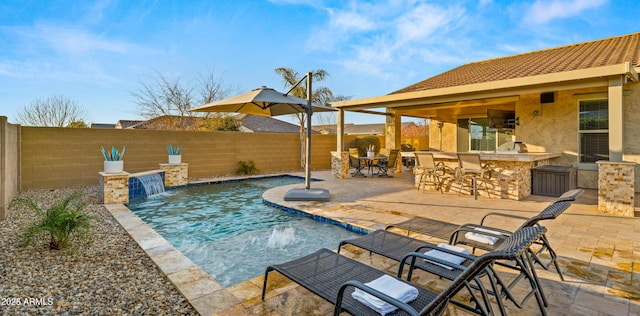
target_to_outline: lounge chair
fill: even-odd
[[[478,257],[453,252],[418,239],[382,230],[378,230],[364,236],[353,239],[341,241],[339,245],[338,254],[344,245],[352,245],[402,263],[406,261],[406,254],[410,252],[425,252],[425,250],[436,250],[465,258],[459,265],[464,266],[470,265]],[[519,272],[518,276],[507,283],[489,266],[487,273],[478,277],[487,276],[491,286],[491,290],[486,292],[497,297],[496,301],[502,314],[505,314],[504,309],[503,298],[510,300],[520,309],[528,299],[538,291],[541,299],[537,302],[542,311],[546,302],[535,273],[530,271],[529,257],[529,254],[520,254],[516,257],[503,259],[512,260],[516,263],[506,266]],[[414,267],[453,281],[460,274],[460,270],[451,270],[439,264],[434,264],[426,261],[418,260],[412,263]],[[517,299],[510,290],[524,277],[535,284],[523,298]],[[471,306],[455,301],[451,302],[468,310],[475,310]],[[476,306],[481,303],[478,298],[473,295],[472,290],[468,289]],[[470,287],[477,289],[483,285],[475,285],[469,284]],[[497,289],[498,284],[502,290]],[[484,293],[484,289],[478,289]],[[409,281],[411,276],[407,275]]]
[[[446,309],[448,304],[459,291],[464,288],[496,260],[500,260],[513,257],[517,254],[526,252],[532,242],[545,232],[543,227],[527,227],[516,232],[493,251],[478,257],[465,267],[448,263],[451,268],[461,272],[442,292],[437,293],[417,286],[418,295],[416,299],[406,303],[396,300],[385,294],[368,287],[364,283],[373,281],[386,274],[372,267],[324,248],[312,254],[288,262],[267,267],[265,273],[262,297],[264,301],[270,271],[277,271],[312,292],[335,305],[334,316],[343,311],[356,315],[378,315],[378,313],[353,298],[352,295],[356,288],[381,299],[393,305],[405,313],[411,315],[441,315]],[[419,258],[447,264],[439,259],[420,253],[410,253],[407,258]],[[483,314],[488,314],[486,308],[480,304],[478,313]],[[397,281],[413,286],[416,286],[395,276]],[[400,264],[398,276],[403,274],[404,264]],[[410,265],[409,274],[415,266]],[[418,260],[411,260],[414,264]]]
[[[537,225],[540,221],[554,219],[565,211],[570,205],[569,203],[581,195],[585,191],[582,189],[573,189],[564,193],[551,204],[536,215],[528,218],[521,216],[496,212],[492,212],[485,215],[481,220],[479,225],[473,224],[465,224],[458,227],[452,234],[450,239],[450,243],[455,244],[461,243],[476,248],[489,251],[506,236],[512,232],[505,230],[488,227],[486,220],[492,217],[503,217],[524,220],[520,227]],[[553,264],[561,280],[565,281],[557,261],[557,255],[551,246],[545,233],[536,243],[540,246],[535,252],[533,257],[534,261],[544,268],[545,270],[549,270],[550,265]],[[480,234],[495,240],[494,243],[485,243],[475,240],[467,238],[469,232],[478,237],[478,227],[480,230]],[[549,253],[550,259],[548,263],[543,263],[539,256],[545,251]],[[487,229],[498,232],[499,234],[483,231],[481,229]]]
[[[502,242],[503,239],[511,234],[511,231],[499,228],[487,226],[485,222],[488,217],[499,216],[523,220],[519,228],[537,225],[540,221],[554,219],[567,209],[570,205],[570,201],[573,201],[585,191],[581,189],[574,189],[566,192],[559,197],[539,213],[529,218],[510,214],[493,212],[485,215],[479,224],[468,224],[458,225],[450,223],[417,216],[405,221],[387,226],[386,230],[396,227],[407,231],[407,234],[412,231],[422,234],[439,238],[447,241],[451,244],[463,244],[475,248],[490,251]],[[557,262],[557,256],[555,252],[551,247],[547,237],[544,234],[541,239],[536,242],[541,247],[535,251],[534,261],[542,266],[543,268],[548,270],[551,264],[553,263],[560,278],[564,281],[564,278]],[[483,235],[490,239],[495,239],[494,243],[479,242],[477,237],[473,239],[467,238],[467,233],[473,233],[470,236],[478,237],[478,235]],[[540,258],[540,254],[548,250],[551,260],[545,265]],[[482,229],[489,230],[483,232]]]

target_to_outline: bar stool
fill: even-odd
[[[491,177],[492,168],[490,164],[481,164],[480,154],[470,153],[457,153],[459,165],[457,172],[457,176],[460,184],[460,190],[458,194],[459,196],[469,179],[471,183],[470,185],[473,191],[474,199],[477,199],[479,186],[478,182],[483,185],[484,189],[490,198],[490,191],[488,187],[487,182]]]
[[[418,181],[418,189],[419,191],[421,186],[424,193],[424,189],[429,182],[434,185],[436,189],[442,193],[442,183],[441,176],[443,176],[445,172],[445,168],[444,163],[440,162],[436,163],[433,156],[433,153],[417,152],[415,154],[416,164],[414,168],[414,174],[421,176]]]

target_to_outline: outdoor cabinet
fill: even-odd
[[[577,186],[576,168],[572,167],[552,165],[545,165],[532,168],[532,195],[538,195],[558,197],[568,190],[575,189]]]

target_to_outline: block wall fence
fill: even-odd
[[[19,125],[9,124],[6,117],[0,115],[0,221],[6,217],[6,211],[10,202],[20,190],[20,160],[19,156],[20,144],[20,137],[21,129]]]
[[[260,172],[273,172],[301,170],[299,134],[279,133],[253,133],[231,132],[137,130],[123,129],[88,129],[41,127],[19,127],[20,131],[19,158],[18,164],[19,184],[18,190],[68,187],[99,184],[98,173],[103,171],[103,159],[99,149],[103,146],[109,150],[113,145],[119,150],[125,145],[124,170],[131,173],[158,169],[158,164],[167,162],[168,158],[166,147],[170,144],[183,145],[182,162],[189,163],[189,177],[198,177],[235,174],[238,161],[253,161]],[[331,169],[331,152],[336,150],[336,135],[327,135],[313,134],[312,139],[312,169]],[[403,142],[428,144],[428,138],[423,137],[403,138]],[[344,137],[346,145],[357,136],[348,135]],[[384,144],[384,136],[380,137]]]

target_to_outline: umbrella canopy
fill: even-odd
[[[286,95],[271,88],[263,87],[238,95],[206,104],[190,110],[196,112],[230,112],[243,113],[262,116],[274,116],[304,112],[308,101],[294,96]],[[323,112],[336,111],[336,109],[323,105],[312,103],[313,112]]]
[[[326,189],[310,189],[311,126],[311,116],[313,112],[321,112],[336,111],[336,109],[326,106],[311,103],[312,73],[308,72],[306,76],[307,82],[307,100],[285,94],[264,86],[246,93],[210,103],[191,110],[198,112],[230,112],[243,113],[264,116],[273,116],[300,113],[305,113],[308,115],[307,122],[306,142],[305,187],[304,189],[295,188],[288,191],[284,197],[284,201],[329,201],[329,191]],[[301,79],[294,87],[302,82]]]

